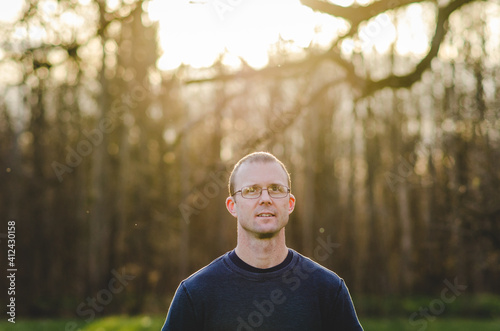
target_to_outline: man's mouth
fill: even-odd
[[[275,215],[274,213],[270,213],[264,212],[265,213],[261,213],[257,214],[257,217],[274,217]]]

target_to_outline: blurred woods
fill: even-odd
[[[326,265],[344,277],[355,295],[403,295],[440,293],[444,279],[457,279],[468,286],[467,293],[500,293],[500,75],[499,4],[495,1],[458,0],[421,2],[416,0],[378,1],[362,6],[341,7],[325,1],[303,0],[304,4],[332,19],[345,21],[346,30],[339,36],[332,34],[328,47],[312,42],[308,48],[299,49],[283,38],[270,50],[268,66],[256,70],[242,61],[239,67],[224,66],[224,53],[212,67],[201,69],[184,66],[170,72],[158,71],[157,24],[148,19],[146,1],[121,0],[112,6],[104,0],[30,1],[17,23],[2,26],[0,125],[0,211],[4,225],[13,218],[17,223],[18,313],[27,316],[73,313],[78,305],[107,286],[113,271],[135,276],[105,312],[164,312],[179,281],[235,246],[235,220],[225,211],[226,180],[234,162],[249,151],[268,150],[286,162],[292,175],[292,190],[298,202],[287,229],[288,245]],[[397,40],[416,37],[428,38],[428,47],[419,53],[397,51]],[[386,28],[395,29],[395,37],[385,52],[378,52],[371,42]],[[335,243],[324,257],[315,249],[325,242]],[[424,26],[411,26],[414,13],[424,16]]]

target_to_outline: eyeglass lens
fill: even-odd
[[[278,198],[281,197],[285,197],[288,193],[288,188],[282,185],[280,185],[274,184],[269,186],[264,190],[267,190],[269,195],[272,197]],[[249,186],[248,187],[244,187],[241,191],[242,197],[252,198],[256,198],[261,196],[262,192],[264,189],[262,187],[258,186]]]

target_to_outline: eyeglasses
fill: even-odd
[[[287,196],[290,192],[290,188],[282,185],[276,184],[271,184],[265,189],[259,186],[253,185],[255,186],[248,186],[241,189],[233,193],[231,196],[233,196],[239,192],[243,198],[250,199],[254,199],[259,198],[262,194],[262,190],[267,190],[270,197],[275,198],[283,198]]]

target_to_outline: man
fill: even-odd
[[[177,289],[162,330],[166,331],[211,330],[217,331],[286,330],[314,331],[323,330],[363,330],[359,322],[346,285],[336,274],[287,247],[285,241],[285,227],[295,206],[295,198],[290,192],[291,180],[285,167],[273,154],[258,152],[247,155],[236,164],[229,178],[229,196],[226,200],[227,211],[237,219],[237,248],[220,257],[182,282]]]

